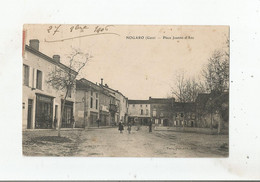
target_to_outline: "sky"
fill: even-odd
[[[129,26],[125,25],[56,25],[38,24],[36,25],[24,25],[25,36],[26,44],[29,45],[29,39],[38,39],[40,42],[39,50],[43,53],[51,57],[55,54],[61,55],[61,62],[65,64],[68,56],[76,49],[92,56],[90,60],[80,73],[78,79],[83,77],[95,83],[100,83],[100,79],[103,78],[105,83],[110,87],[120,92],[130,99],[148,99],[150,96],[155,98],[171,96],[171,87],[174,87],[174,82],[176,74],[181,71],[185,71],[185,77],[196,77],[201,74],[201,70],[206,64],[208,59],[215,50],[222,49],[226,46],[225,43],[229,35],[229,26],[163,26],[133,25]]]

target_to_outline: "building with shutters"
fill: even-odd
[[[129,116],[129,120],[136,124],[145,125],[147,125],[151,118],[151,108],[149,100],[129,100],[128,102],[129,106],[128,113]]]
[[[65,91],[55,89],[47,83],[49,73],[53,71],[57,67],[61,69],[66,70],[70,69],[72,74],[76,75],[77,73],[66,66],[60,62],[60,56],[55,54],[52,58],[46,55],[39,50],[39,40],[33,39],[35,40],[30,40],[30,44],[24,46],[23,65],[23,84],[22,105],[23,109],[22,118],[22,125],[23,129],[42,129],[55,128],[60,117],[61,113],[61,104],[65,95]],[[67,99],[65,103],[65,111],[62,119],[62,123],[61,127],[72,127],[71,121],[75,111],[75,88],[71,88]]]
[[[76,81],[76,111],[75,115],[76,127],[90,127],[102,126],[109,126],[118,124],[120,120],[123,122],[127,120],[127,111],[128,105],[127,98],[123,96],[123,94],[110,88],[106,85],[103,85],[103,79],[100,84],[96,83],[96,84],[84,78]],[[99,123],[96,122],[99,120]]]

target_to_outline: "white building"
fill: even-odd
[[[54,128],[56,124],[56,121],[59,121],[61,113],[61,103],[63,100],[65,93],[65,91],[55,89],[47,83],[48,78],[48,74],[53,71],[57,67],[64,69],[70,69],[64,65],[60,61],[60,56],[56,55],[52,58],[44,54],[39,51],[39,41],[34,39],[35,40],[30,40],[30,46],[26,45],[25,48],[23,58],[23,95],[22,99],[23,111],[22,121],[23,129],[34,129],[39,128],[43,129],[50,128]],[[61,127],[71,127],[71,119],[74,114],[75,93],[75,88],[72,88],[67,99],[66,98],[64,116],[62,120],[62,124]],[[72,70],[72,73],[76,75],[78,73]]]
[[[101,83],[100,86],[104,89],[108,91],[109,91],[110,95],[115,97],[115,104],[117,107],[117,112],[115,113],[114,120],[113,122],[118,123],[121,121],[121,122],[126,123],[128,120],[128,98],[123,95],[122,93],[117,90],[115,90],[107,86],[109,85],[105,84],[104,86],[103,81],[103,79],[101,79]]]
[[[144,125],[148,124],[149,119],[150,121],[151,115],[151,106],[149,100],[129,100],[128,102],[129,106],[128,113],[130,119],[135,122],[139,122],[140,124]]]

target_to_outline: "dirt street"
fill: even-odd
[[[74,130],[62,131],[62,138],[57,140],[56,131],[51,130],[38,132],[32,131],[24,132],[23,137],[23,151],[24,155],[28,156],[71,156],[102,157],[228,157],[228,135],[210,135],[189,133],[185,133],[169,131],[154,131],[150,134],[147,127],[142,127],[138,132],[134,126],[130,134],[127,134],[126,127],[123,133],[119,133],[118,128],[109,128],[81,130]]]

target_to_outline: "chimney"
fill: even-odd
[[[103,87],[103,78],[101,78],[101,84]]]
[[[39,51],[39,40],[37,39],[32,39],[31,41],[30,39],[30,43],[29,46],[34,49],[38,51]]]
[[[53,60],[57,62],[60,62],[60,55],[53,55]]]

